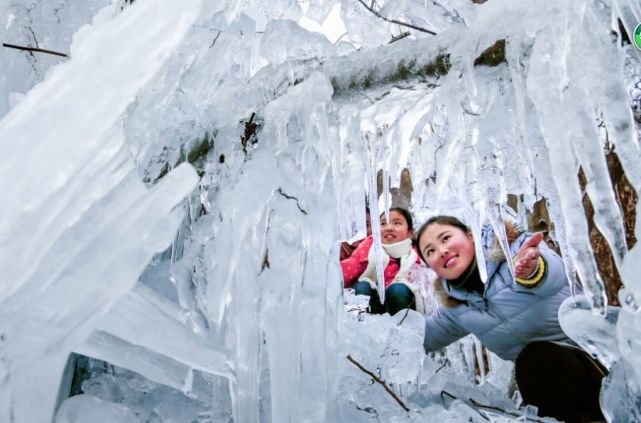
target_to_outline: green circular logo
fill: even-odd
[[[636,27],[634,31],[633,40],[637,48],[641,49],[641,23],[639,23]]]

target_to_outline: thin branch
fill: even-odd
[[[372,372],[363,367],[363,366],[350,355],[347,355],[346,359],[352,363],[362,371],[371,377],[375,381],[382,385],[384,388],[396,401],[407,413],[411,410],[403,403],[403,401],[387,386],[388,385]]]
[[[21,46],[5,43],[1,44],[7,48],[11,48],[21,50],[33,52],[38,52],[50,54],[63,57],[68,57],[68,55],[64,53],[59,52],[45,49],[30,47]]]
[[[466,403],[466,405],[475,411],[482,417],[486,420],[490,421],[490,419],[482,412],[473,406],[470,406],[472,405]],[[459,398],[444,390],[441,391],[441,396],[445,395],[451,398],[451,399],[458,400]]]
[[[39,48],[39,44],[35,35],[35,33],[31,27],[30,25],[28,28],[32,35],[33,40],[36,46],[36,48]]]
[[[506,410],[503,409],[499,407],[491,406],[482,404],[476,401],[472,398],[468,399],[473,405],[477,407],[495,411],[500,412],[506,415],[517,417],[523,417],[523,414],[517,412],[513,412]],[[527,420],[531,420],[535,422],[543,422],[543,420],[541,420],[531,417],[527,417],[526,416]]]
[[[434,374],[438,373],[440,371],[444,368],[449,364],[449,359],[446,358],[444,363],[436,370]]]
[[[486,405],[479,403],[472,398],[468,399],[473,405],[477,407],[500,412],[509,415],[517,417],[521,417],[521,414],[512,412],[510,412],[499,407],[492,406]]]
[[[214,46],[218,39],[222,31],[219,30],[211,45],[208,47],[211,48]]]
[[[293,200],[295,201],[298,208],[300,212],[306,215],[309,213],[306,210],[302,208],[299,202],[298,198],[295,197],[287,194],[279,187],[277,191],[280,195],[288,199]]]
[[[344,36],[348,34],[348,32],[346,32],[342,34],[333,44],[334,45],[336,45]]]
[[[430,30],[416,26],[411,24],[388,18],[382,15],[371,7],[366,4],[363,0],[356,0],[369,11],[378,17],[388,22],[396,24],[417,30],[426,33],[433,35],[437,35],[436,33]]]
[[[397,325],[397,326],[401,326],[404,321],[407,317],[409,313],[410,309],[415,309],[416,305],[416,298],[414,297],[409,305],[407,306],[405,314],[401,320]]]
[[[407,317],[409,313],[410,308],[408,307],[407,306],[405,314],[401,320],[397,325],[397,326],[401,326],[404,321]]]
[[[398,35],[392,37],[388,44],[391,44],[395,42],[405,38],[411,35],[412,34],[408,31],[405,31]]]

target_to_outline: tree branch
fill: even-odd
[[[466,403],[466,405],[475,411],[482,417],[486,420],[490,421],[490,419],[483,413],[475,407],[470,405]],[[449,397],[454,400],[460,399],[459,398],[444,390],[441,391],[441,396],[445,395]]]
[[[405,31],[398,35],[392,37],[388,44],[391,44],[402,39],[407,37],[411,35],[412,34],[408,31]]]
[[[7,48],[11,48],[21,50],[33,52],[38,52],[50,54],[67,58],[68,56],[67,54],[55,51],[44,49],[32,47],[28,47],[15,45],[6,43],[1,44]]]
[[[336,45],[344,36],[348,34],[348,32],[346,32],[342,34],[333,44],[334,45]]]
[[[382,15],[378,12],[373,9],[374,8],[369,6],[362,0],[357,0],[362,6],[375,15],[380,18],[388,22],[396,24],[417,30],[426,33],[433,35],[437,35],[436,33],[430,30],[416,26],[411,24],[388,18]]]
[[[523,414],[516,412],[512,412],[498,407],[487,405],[482,404],[476,401],[472,397],[468,400],[476,407],[495,411],[500,412],[506,415],[517,417],[523,417]],[[543,422],[543,420],[540,420],[533,417],[528,416],[527,419],[536,422]]]
[[[444,363],[436,370],[434,374],[438,373],[440,371],[447,366],[448,363],[449,365],[449,359],[446,358]]]
[[[363,367],[359,362],[354,359],[351,355],[347,355],[346,359],[352,363],[362,371],[371,377],[375,381],[382,385],[384,388],[396,401],[407,413],[411,410],[402,402],[402,400],[387,386],[388,385],[372,372]]]

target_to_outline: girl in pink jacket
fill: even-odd
[[[366,295],[370,297],[370,312],[376,314],[387,312],[392,315],[406,308],[410,308],[422,312],[423,306],[421,296],[416,286],[411,282],[410,272],[412,268],[421,264],[420,259],[413,244],[413,223],[411,214],[406,209],[395,207],[389,211],[390,223],[386,222],[385,215],[381,215],[381,231],[385,285],[385,304],[381,304],[377,290],[377,278],[372,236],[368,236],[357,248],[349,258],[341,261],[345,288],[354,288],[356,295]]]

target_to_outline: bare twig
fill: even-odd
[[[407,306],[405,314],[401,320],[397,325],[397,326],[401,326],[404,321],[408,315],[409,313],[410,308],[408,307]]]
[[[473,405],[477,407],[495,411],[502,413],[506,415],[517,417],[521,417],[524,416],[520,413],[508,411],[503,409],[499,407],[487,405],[482,404],[476,401],[472,398],[468,399]],[[544,421],[534,418],[526,416],[527,420],[531,420],[535,422],[542,422]]]
[[[446,391],[442,390],[441,392],[441,396],[445,395],[455,400],[459,398],[455,396]]]
[[[255,135],[259,127],[259,125],[253,122],[256,115],[256,113],[252,111],[249,121],[245,123],[244,133],[241,137],[241,143],[243,148],[243,152],[247,155],[247,145],[253,135]],[[217,35],[214,44],[218,37]],[[220,31],[219,33],[218,35],[220,35]]]
[[[32,35],[33,40],[35,44],[36,48],[39,48],[39,44],[35,35],[35,33],[31,27],[30,25],[28,28]]]
[[[412,34],[408,31],[405,31],[398,35],[392,37],[388,44],[391,44],[395,42],[405,38],[411,35]]]
[[[397,325],[397,326],[401,326],[404,321],[407,317],[409,313],[410,309],[411,309],[415,308],[416,300],[416,298],[414,297],[409,305],[407,306],[405,314],[401,320]]]
[[[333,44],[334,45],[336,45],[344,36],[348,34],[348,32],[346,32],[342,34]]]
[[[209,48],[212,48],[214,46],[218,39],[222,31],[219,30],[217,34]]]
[[[478,402],[472,398],[468,399],[474,406],[490,410],[498,411],[505,414],[517,417],[522,416],[518,413],[510,412],[499,407],[491,406],[482,404]]]
[[[347,355],[346,359],[352,363],[362,371],[371,377],[375,381],[382,385],[384,388],[396,401],[406,412],[409,412],[410,410],[403,402],[387,385],[387,384],[372,372],[368,370],[364,367],[350,355]]]
[[[482,417],[486,420],[490,421],[490,419],[483,413],[479,410],[473,406],[470,406],[472,405],[466,403],[466,405],[475,411]],[[459,398],[444,390],[441,391],[441,396],[445,395],[455,400],[459,399]]]
[[[302,208],[299,202],[298,198],[295,197],[287,194],[279,187],[277,191],[280,195],[288,199],[293,200],[296,202],[297,207],[301,213],[302,213],[306,215],[309,213],[304,209]]]
[[[440,371],[447,366],[448,363],[449,365],[449,359],[446,359],[444,363],[436,370],[434,374],[438,373]]]
[[[2,45],[7,48],[11,48],[21,50],[33,52],[37,52],[50,54],[63,57],[68,57],[68,55],[67,54],[55,51],[44,49],[32,47],[20,46],[12,44],[7,43],[3,43]]]
[[[374,8],[369,6],[362,0],[356,0],[369,11],[378,17],[388,22],[396,24],[417,30],[426,33],[433,35],[437,35],[436,33],[430,30],[423,28],[407,23],[393,19],[390,19],[382,15],[378,12],[373,9]]]

